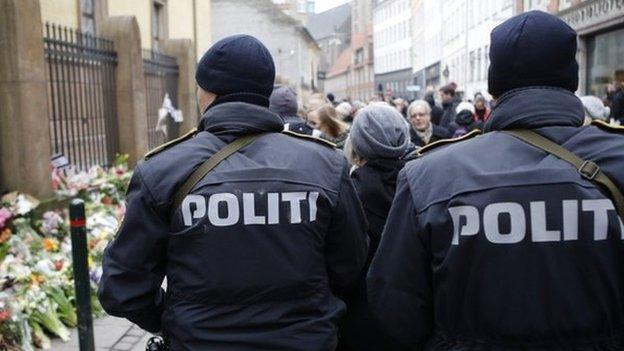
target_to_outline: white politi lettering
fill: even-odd
[[[310,192],[309,197],[308,195],[309,214],[310,212],[309,218],[310,222],[314,221],[316,220],[317,212],[317,201],[319,196],[319,192]]]
[[[563,240],[565,241],[578,240],[578,200],[562,200],[563,222]]]
[[[267,224],[279,224],[279,193],[268,193],[267,196]]]
[[[616,215],[617,223],[609,222],[610,215],[615,214],[615,208],[611,199],[586,199],[584,200],[561,200],[561,216],[562,222],[548,223],[547,219],[548,203],[544,201],[537,201],[529,202],[530,223],[527,223],[527,218],[523,206],[518,203],[510,202],[493,203],[486,206],[481,217],[477,207],[466,205],[452,207],[448,209],[453,225],[453,232],[452,245],[458,245],[461,237],[475,235],[480,231],[481,221],[483,221],[483,231],[488,241],[498,244],[511,244],[521,242],[527,235],[527,226],[530,226],[531,240],[535,242],[554,242],[579,240],[579,227],[583,222],[579,213],[579,207],[582,212],[591,212],[592,221],[588,223],[594,231],[587,233],[596,241],[602,241],[608,238],[609,230],[614,230],[614,225],[620,229],[620,238],[624,241],[624,221]],[[509,215],[509,233],[501,233],[501,215]],[[556,229],[551,227],[558,225]]]
[[[199,195],[192,195],[192,194],[185,197],[181,205],[183,217],[183,221],[185,226],[192,226],[192,220],[206,216],[206,205],[204,197]],[[191,204],[195,204],[195,210],[191,214]]]
[[[477,208],[473,206],[466,205],[462,206],[457,206],[449,208],[448,210],[451,216],[453,225],[453,232],[452,245],[459,245],[459,235],[463,236],[474,235],[478,233],[480,228],[479,214]],[[461,227],[461,219],[466,218],[466,224]]]
[[[239,203],[237,198],[234,194],[228,193],[221,193],[210,196],[208,208],[208,217],[210,222],[215,226],[228,226],[236,224],[239,220],[240,216],[239,209]],[[219,214],[219,203],[225,203],[227,211],[227,216],[222,218]]]
[[[604,240],[607,238],[608,228],[608,211],[614,209],[613,203],[607,199],[593,199],[589,200],[582,200],[582,211],[593,212],[594,220],[594,240]]]
[[[561,232],[558,230],[547,230],[546,209],[546,203],[543,201],[537,201],[535,202],[530,202],[530,213],[531,223],[532,241],[537,242],[542,242],[561,241]]]
[[[264,216],[255,214],[255,198],[253,193],[243,193],[243,217],[245,225],[258,224],[266,224],[266,219]]]
[[[493,243],[504,244],[511,244],[520,242],[524,239],[526,232],[526,222],[524,210],[520,204],[509,202],[505,202],[503,203],[497,203],[488,205],[484,210],[484,228],[485,234],[488,240]],[[510,217],[510,233],[501,233],[499,220],[500,215],[507,213]]]
[[[307,219],[312,222],[317,220],[319,192],[286,192],[282,193],[266,193],[266,201],[256,202],[256,193],[242,193],[242,200],[234,194],[230,193],[220,193],[209,196],[206,207],[206,197],[199,195],[191,194],[186,196],[181,205],[182,217],[185,226],[192,226],[193,220],[202,218],[207,216],[210,223],[215,226],[230,226],[238,224],[241,219],[244,225],[272,225],[279,224],[281,219],[289,220],[290,224],[298,224],[303,222],[302,202],[306,201],[309,210]],[[288,215],[281,215],[280,210],[280,202],[288,203]],[[266,210],[262,205],[266,203]]]
[[[302,222],[301,213],[301,201],[306,199],[306,192],[288,192],[286,193],[282,193],[282,201],[289,202],[290,206],[290,223],[295,224]]]

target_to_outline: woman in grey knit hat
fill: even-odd
[[[597,97],[593,96],[583,96],[579,98],[582,101],[585,113],[584,125],[588,125],[594,120],[601,120],[607,122],[609,121],[610,111],[609,107],[604,106],[602,100]]]
[[[350,162],[356,166],[351,175],[354,184],[369,223],[368,235],[370,240],[369,263],[377,249],[381,235],[395,192],[397,175],[403,165],[403,158],[411,144],[408,125],[397,110],[388,106],[373,105],[361,109],[354,120],[345,147],[345,152]],[[382,330],[372,317],[367,306],[365,278],[364,273],[360,285],[353,295],[347,298],[348,312],[341,329],[342,336],[338,350],[396,350],[400,349]]]

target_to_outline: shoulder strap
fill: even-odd
[[[530,130],[510,130],[505,132],[512,135],[521,140],[529,144],[555,156],[569,163],[575,167],[582,177],[592,182],[600,188],[606,190],[609,194],[615,205],[617,213],[624,219],[624,196],[613,181],[603,172],[598,165],[590,160],[585,160],[581,158],[565,148],[546,138]]]
[[[209,172],[213,169],[221,162],[244,147],[248,145],[258,138],[261,134],[254,134],[241,137],[226,145],[218,151],[196,169],[176,192],[174,196],[174,200],[172,209],[175,211],[181,204],[184,199],[198,182]]]

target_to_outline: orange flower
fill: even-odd
[[[112,198],[108,196],[104,196],[103,198],[102,196],[101,203],[107,205],[111,205],[113,202]]]
[[[49,252],[57,251],[59,247],[58,244],[58,243],[55,239],[51,238],[45,238],[43,241],[43,249]]]
[[[12,234],[11,230],[9,228],[5,228],[0,234],[0,244],[3,243],[7,242],[10,238]]]
[[[91,250],[93,250],[99,242],[100,241],[96,238],[92,238],[94,239],[89,240],[88,244],[88,248]]]
[[[35,273],[31,273],[30,275],[31,285],[39,285],[44,283],[45,281],[45,277],[42,275],[40,275]]]

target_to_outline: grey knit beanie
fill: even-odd
[[[359,111],[351,127],[349,139],[355,153],[360,156],[367,159],[388,158],[400,158],[406,151],[410,142],[408,126],[402,116],[395,109],[388,106],[369,106]]]
[[[588,116],[592,119],[597,119],[605,121],[609,119],[610,111],[609,107],[605,107],[601,99],[597,97],[593,96],[584,96],[579,98],[581,99],[583,105],[587,116]]]

